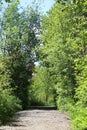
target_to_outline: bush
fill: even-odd
[[[8,120],[9,122],[10,117],[12,117],[15,113],[16,112],[20,109],[21,109],[20,100],[14,96],[12,95],[11,94],[11,90],[7,89],[2,90],[4,89],[0,89],[0,124],[5,124]]]
[[[72,110],[72,104],[74,104],[73,98],[72,100],[70,97],[60,97],[62,96],[58,97],[57,104],[58,109],[64,111],[70,111],[71,108]]]
[[[87,108],[84,108],[83,106],[75,104],[74,107],[72,104],[68,111],[69,114],[71,118],[72,126],[74,130],[87,130]]]
[[[80,106],[75,106],[77,105],[73,106],[73,108],[70,112],[71,117],[72,121],[72,123],[74,130],[87,130],[87,108],[84,108]]]
[[[70,115],[72,123],[72,126],[74,130],[87,130],[87,107],[85,107],[80,103],[79,102],[75,104],[73,100],[70,98],[65,98],[59,97],[57,103],[57,105],[60,110],[68,112],[69,116]]]

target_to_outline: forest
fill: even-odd
[[[32,7],[28,7],[24,9],[20,6],[20,2],[16,0],[11,1],[7,0],[4,2],[8,2],[8,7],[4,8],[3,0],[1,0],[0,3],[0,125],[5,124],[17,111],[21,110],[25,110],[30,108],[30,106],[57,106],[58,110],[68,113],[71,119],[72,126],[74,130],[87,130],[87,69],[87,0],[55,0],[55,4],[51,8],[45,15],[41,13],[37,4],[33,3]]]

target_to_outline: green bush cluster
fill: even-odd
[[[61,98],[61,96],[57,102],[57,105],[59,110],[64,111],[68,113],[70,117],[72,126],[70,126],[74,129],[72,130],[87,130],[87,107],[85,107],[81,104],[79,103],[75,104],[73,100],[69,98]]]
[[[86,108],[79,106],[75,106],[77,105],[73,106],[71,110],[69,112],[71,116],[72,123],[73,127],[74,130],[87,130],[87,106]]]
[[[21,109],[21,107],[20,103],[21,103],[19,99],[12,95],[11,94],[11,90],[7,89],[4,90],[0,88],[0,124],[5,124],[8,120],[9,122],[9,120],[15,113],[16,112],[20,109]]]
[[[21,103],[19,99],[15,96],[13,94],[13,90],[10,86],[12,80],[11,80],[10,76],[10,72],[6,67],[6,65],[3,59],[0,57],[0,62],[1,60],[0,65],[0,125],[3,124],[5,124],[8,120],[9,122],[9,120],[15,113],[16,112],[20,109],[21,109]]]

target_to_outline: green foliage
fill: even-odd
[[[36,59],[37,45],[38,47],[39,42],[38,38],[40,26],[40,19],[38,10],[37,6],[36,9],[34,6],[34,9],[30,7],[20,11],[19,7],[18,6],[18,1],[12,1],[14,2],[10,3],[8,7],[4,10],[4,14],[0,16],[2,16],[0,20],[0,124],[6,123],[15,113],[17,111],[22,108],[24,109],[29,108],[29,99],[28,101],[29,93],[29,88],[31,83],[32,75],[32,74],[34,70],[34,63]],[[11,1],[6,1],[9,2]]]
[[[56,104],[54,102],[54,95],[53,91],[54,93],[53,82],[50,78],[49,72],[46,67],[42,67],[38,66],[40,67],[36,67],[34,74],[34,76],[32,80],[32,84],[30,90],[29,88],[29,92],[30,94],[28,95],[32,95],[30,97],[30,101],[32,105],[38,105],[39,102],[39,105],[43,105],[41,104],[46,105],[52,105]]]
[[[1,60],[0,65],[0,88],[8,88],[6,87],[10,86],[11,79],[10,76],[10,71],[8,70],[6,70],[6,66],[4,62],[0,56],[0,62]]]
[[[7,2],[12,2],[9,0],[4,0]]]
[[[86,70],[87,64],[87,56],[86,55],[81,59],[77,59],[79,60],[75,61],[76,65],[76,72],[78,72],[78,75],[76,76],[78,85],[78,88],[76,89],[76,93],[75,97],[79,100],[78,102],[84,106],[86,107],[87,103],[87,94],[86,96],[87,88],[87,68]]]
[[[12,81],[10,77],[10,73],[9,71],[6,67],[6,65],[2,57],[0,57],[0,62],[1,60],[0,65],[0,124],[7,123],[5,122],[9,121],[9,117],[10,119],[15,113],[17,111],[20,109],[21,109],[21,107],[20,103],[21,103],[19,99],[12,95],[12,92],[13,94],[11,87],[10,89],[11,83]]]
[[[78,105],[75,105],[75,107],[74,105],[70,111],[71,119],[72,119],[72,123],[74,130],[86,130],[87,128],[87,107],[83,108],[85,107],[81,107],[81,105],[76,106]]]
[[[54,81],[54,86],[56,89],[56,99],[58,108],[64,111],[68,111],[73,114],[77,114],[73,116],[74,126],[77,128],[74,128],[80,130],[85,130],[87,125],[86,121],[87,119],[86,111],[87,103],[87,93],[86,95],[87,87],[87,70],[86,72],[87,66],[87,28],[86,24],[87,18],[87,4],[86,0],[80,1],[79,0],[75,1],[64,1],[60,0],[62,1],[57,1],[57,2],[52,8],[46,16],[45,15],[43,19],[42,30],[42,36],[41,38],[43,42],[43,44],[40,48],[40,61],[41,59],[43,65],[49,69],[51,74],[50,77],[55,80]],[[76,103],[77,107],[75,105]],[[74,105],[75,107],[72,106]]]
[[[20,100],[14,96],[12,95],[11,94],[11,90],[7,89],[1,89],[0,87],[0,124],[3,124],[7,122],[8,120],[9,122],[9,120],[15,113],[16,112],[21,109]]]
[[[57,103],[58,109],[62,111],[67,111],[65,112],[72,110],[72,105],[74,105],[74,100],[72,98],[66,97],[58,97]]]
[[[69,13],[68,15],[67,12],[68,11],[62,11],[63,8],[68,9],[63,6],[65,5],[57,4],[52,8],[52,9],[47,16],[44,17],[43,22],[43,28],[42,37],[43,45],[44,46],[40,47],[41,58],[42,62],[49,70],[51,74],[51,79],[54,79],[54,85],[56,89],[57,95],[59,96],[55,97],[59,100],[60,97],[66,97],[70,98],[74,97],[75,89],[75,79],[74,68],[75,64],[74,63],[74,59],[72,56],[74,52],[73,45],[70,44],[71,40],[70,38],[69,40],[69,34],[71,30],[72,26],[72,22],[71,24],[69,20],[71,18]]]
[[[9,3],[13,1],[13,0],[4,0]],[[17,2],[19,2],[19,0],[15,0]]]
[[[40,18],[39,14],[38,9],[28,8],[20,12],[18,6],[18,2],[10,4],[10,6],[6,9],[1,21],[0,20],[1,25],[0,38],[1,39],[0,46],[0,53],[4,60],[1,60],[0,67],[0,88],[2,101],[0,107],[5,108],[5,111],[2,109],[4,117],[8,111],[8,107],[12,105],[12,100],[15,102],[16,106],[12,107],[12,115],[20,105],[18,105],[20,101],[16,100],[16,96],[21,99],[23,108],[29,105],[47,105],[56,104],[58,108],[64,111],[68,111],[70,113],[75,130],[83,130],[87,129],[87,93],[86,95],[87,89],[87,0],[56,0],[56,3],[47,14],[43,16],[41,25],[42,27],[40,31]],[[39,66],[35,68],[34,62],[38,60],[39,62]],[[14,88],[12,92],[6,88]],[[1,118],[3,123],[4,119],[5,118]],[[6,101],[5,95],[8,97]],[[6,118],[7,121],[7,115]]]
[[[31,7],[24,10],[19,11],[18,7],[18,3],[13,3],[8,7],[7,7],[4,13],[1,23],[2,34],[1,41],[1,51],[4,58],[8,58],[8,60],[4,62],[6,62],[8,70],[10,70],[11,74],[11,78],[12,80],[11,84],[11,88],[14,88],[14,93],[22,102],[23,108],[25,109],[27,108],[29,104],[28,99],[28,88],[31,82],[32,75],[34,67],[34,62],[36,59],[36,49],[39,43],[38,37],[37,36],[39,31],[40,25],[40,19],[37,7],[35,10],[32,8]]]

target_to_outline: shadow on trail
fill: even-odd
[[[30,108],[28,109],[33,110],[31,109],[35,110],[33,109],[45,110],[57,110],[57,107],[55,106],[30,106]]]
[[[48,110],[48,111],[53,110],[57,110],[57,107],[55,106],[30,106],[28,110],[21,111],[17,112],[13,118],[11,118],[10,122],[6,124],[13,127],[20,127],[20,126],[24,127],[26,126],[22,123],[21,124],[20,121],[21,119],[21,123],[22,121],[21,118],[25,117],[24,118],[26,117],[26,121],[28,117],[34,117],[34,115],[32,115],[32,111],[37,110],[45,110],[43,111]],[[35,113],[40,113],[36,111]]]

